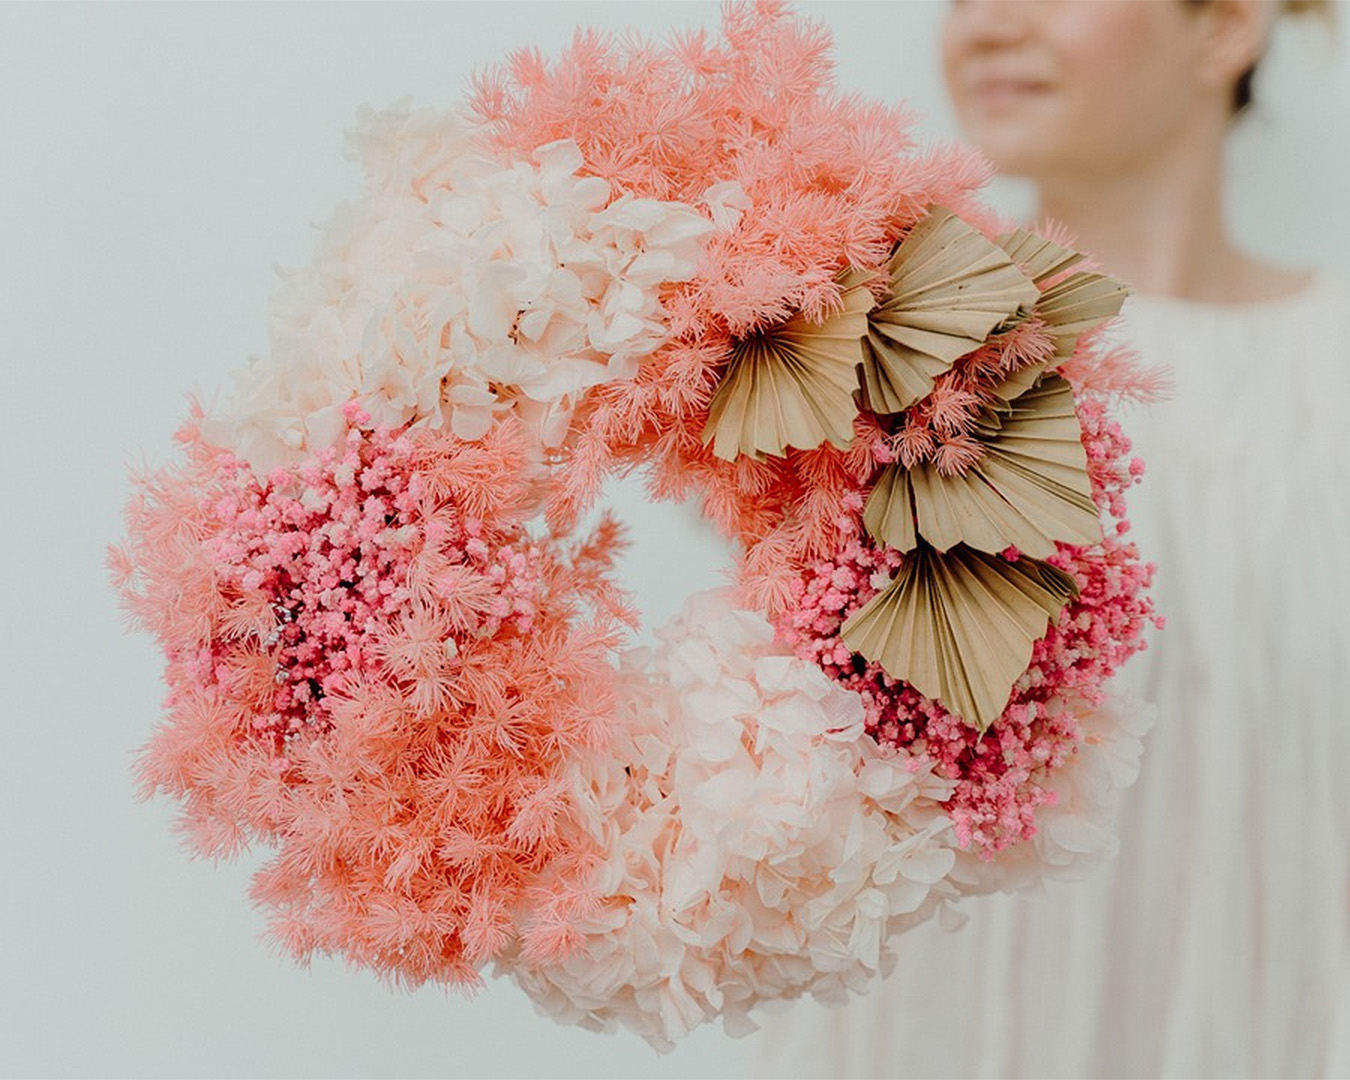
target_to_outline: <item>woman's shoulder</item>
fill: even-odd
[[[1320,301],[1325,302],[1333,312],[1345,317],[1350,317],[1350,269],[1330,268],[1316,271],[1307,291]]]
[[[1126,322],[1148,326],[1165,323],[1174,329],[1191,326],[1208,331],[1226,329],[1232,334],[1262,326],[1281,327],[1292,333],[1312,331],[1350,332],[1350,272],[1336,268],[1320,268],[1300,274],[1290,288],[1262,298],[1237,302],[1217,302],[1144,294],[1131,296],[1125,307]],[[1350,337],[1341,344],[1350,349]]]
[[[1282,385],[1292,394],[1294,386],[1318,386],[1318,392],[1339,400],[1350,393],[1350,274],[1338,269],[1319,269],[1306,278],[1299,289],[1289,294],[1237,305],[1144,295],[1130,296],[1107,341],[1129,347],[1145,367],[1166,373],[1176,399],[1188,401],[1195,407],[1228,409],[1235,398],[1244,398],[1252,387]],[[1281,380],[1279,373],[1298,373],[1294,380]]]

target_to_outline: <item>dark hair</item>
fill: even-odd
[[[1234,114],[1241,114],[1249,108],[1253,99],[1253,88],[1257,65],[1254,63],[1240,75],[1234,84],[1231,107]]]

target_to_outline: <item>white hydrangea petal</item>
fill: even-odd
[[[712,185],[703,194],[703,201],[709,208],[714,226],[718,231],[728,231],[736,227],[744,213],[752,207],[753,202],[738,181],[727,181]]]

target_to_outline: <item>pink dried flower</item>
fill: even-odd
[[[606,473],[619,465],[651,464],[655,487],[665,497],[702,493],[709,514],[722,530],[751,546],[772,531],[792,528],[798,496],[815,493],[804,528],[782,552],[791,560],[828,549],[839,494],[862,483],[872,462],[867,437],[853,454],[824,449],[765,464],[720,461],[704,448],[700,437],[708,403],[735,337],[802,311],[817,316],[839,299],[834,274],[846,264],[872,269],[884,263],[894,242],[936,202],[974,213],[973,190],[986,177],[983,163],[963,149],[915,153],[906,112],[842,94],[836,86],[827,31],[792,15],[781,2],[727,5],[721,40],[699,34],[665,45],[580,33],[556,63],[526,51],[478,80],[472,104],[503,153],[574,137],[591,172],[627,195],[699,204],[711,186],[732,185],[744,197],[732,215],[709,209],[722,225],[706,242],[694,279],[671,285],[663,303],[674,337],[643,363],[634,382],[597,387],[577,410],[578,439],[566,462],[550,507],[551,521],[568,522],[592,502]],[[824,458],[836,467],[808,478]]]
[[[1133,545],[1125,542],[1124,491],[1142,476],[1142,463],[1129,457],[1129,443],[1107,414],[1100,394],[1082,393],[1078,405],[1095,501],[1115,521],[1099,544],[1085,547],[1062,545],[1050,561],[1076,576],[1081,591],[1034,649],[1028,669],[1019,680],[1000,719],[983,735],[875,664],[854,655],[839,639],[839,626],[888,581],[904,557],[854,536],[843,538],[834,555],[810,565],[791,587],[791,600],[776,620],[777,635],[801,657],[814,660],[828,675],[863,697],[867,729],[879,742],[932,765],[936,774],[958,782],[947,804],[961,843],[989,855],[1035,834],[1035,810],[1049,801],[1048,779],[1074,755],[1080,732],[1070,710],[1048,707],[1056,701],[1075,701],[1090,709],[1103,703],[1103,683],[1143,645],[1145,626],[1161,624],[1146,593],[1153,567],[1141,563]]]
[[[561,778],[574,756],[603,748],[612,705],[613,616],[626,608],[605,578],[618,537],[611,523],[582,545],[570,567],[554,541],[533,541],[518,522],[537,505],[527,443],[517,425],[503,424],[475,445],[435,432],[350,434],[343,446],[260,480],[242,462],[185,428],[186,461],[143,479],[128,511],[128,538],[114,557],[126,605],[137,623],[156,634],[168,660],[165,723],[144,751],[140,767],[146,794],[161,791],[182,799],[185,830],[202,853],[226,856],[251,839],[277,849],[255,878],[254,897],[270,910],[274,936],[300,957],[318,951],[338,953],[411,985],[427,980],[476,981],[476,969],[516,941],[537,949],[566,948],[553,929],[570,911],[592,903],[585,882],[598,853],[559,826],[569,810]]]

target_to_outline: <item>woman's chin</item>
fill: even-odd
[[[999,174],[1029,179],[1050,174],[1063,165],[1065,158],[1063,149],[1044,137],[1045,131],[1002,128],[994,130],[981,130],[973,126],[967,127],[967,137],[990,161]]]

